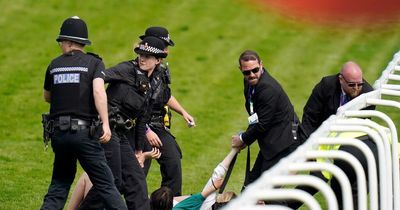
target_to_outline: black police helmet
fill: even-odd
[[[58,42],[62,41],[63,40],[67,40],[71,41],[85,45],[90,45],[91,43],[88,38],[88,32],[86,23],[81,19],[77,16],[72,16],[74,17],[67,18],[63,23],[60,29],[60,33],[56,40]]]
[[[145,34],[139,37],[139,38],[143,40],[145,37],[149,36],[153,36],[163,40],[164,41],[166,45],[173,46],[175,45],[173,41],[170,39],[168,30],[166,28],[162,27],[154,26],[155,27],[150,27],[146,29]]]
[[[165,47],[165,45],[163,41],[158,38],[151,36],[147,37],[145,37],[139,44],[138,46],[134,48],[135,53],[140,54],[149,55],[153,56],[157,58],[165,58],[167,57],[167,53],[164,51]]]

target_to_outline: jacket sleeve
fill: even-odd
[[[136,139],[135,146],[139,150],[143,150],[144,148],[145,141],[147,141],[146,132],[147,129],[146,124],[149,124],[151,116],[150,117],[151,112],[150,107],[152,106],[146,106],[147,108],[142,115],[140,115],[137,119],[136,129],[135,138]]]
[[[146,124],[140,116],[138,119],[137,117],[137,121],[135,129],[135,138],[134,146],[135,144],[135,149],[139,151],[143,151],[144,147],[144,144],[146,140],[146,134],[145,136],[146,130]],[[132,143],[131,141],[130,143]]]
[[[311,95],[308,100],[303,110],[302,124],[302,128],[304,132],[307,137],[319,127],[324,119],[322,119],[324,115],[323,111],[324,109],[324,100],[325,102],[324,96],[323,83],[322,81],[316,85],[313,90]]]
[[[108,83],[116,81],[128,82],[133,79],[131,73],[131,72],[133,69],[133,65],[131,65],[127,62],[124,62],[103,71],[105,83]]]
[[[257,103],[257,107],[256,112],[258,116],[258,123],[254,124],[248,126],[247,130],[242,134],[242,140],[248,145],[252,144],[255,140],[261,137],[263,133],[267,131],[267,129],[274,123],[274,113],[279,102],[280,92],[268,91],[268,87],[262,87],[257,90],[256,94],[256,99],[255,103]]]

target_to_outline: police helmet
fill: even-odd
[[[175,45],[173,41],[170,38],[169,33],[167,29],[163,27],[154,26],[146,29],[145,34],[139,37],[139,38],[143,40],[145,37],[149,36],[153,36],[163,40],[164,41],[166,45],[173,46]]]
[[[164,51],[165,47],[165,45],[163,41],[158,38],[151,36],[147,37],[145,37],[139,44],[139,45],[134,48],[135,53],[140,54],[153,56],[157,58],[165,58],[167,57],[167,53]]]
[[[60,33],[56,40],[58,42],[62,41],[63,40],[67,40],[71,41],[85,45],[90,45],[91,43],[88,38],[88,31],[86,23],[81,19],[77,16],[72,16],[74,17],[67,18],[63,23],[60,29]]]

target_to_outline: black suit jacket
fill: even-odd
[[[295,115],[293,107],[288,97],[278,82],[265,71],[261,76],[258,83],[255,87],[254,95],[251,97],[254,104],[254,112],[257,113],[259,122],[248,126],[247,130],[242,135],[242,140],[248,145],[252,144],[254,141],[258,140],[261,153],[266,160],[270,160],[276,155],[294,143],[294,140],[292,132],[292,124],[293,120],[298,118]],[[244,94],[246,99],[245,105],[250,116],[249,86],[246,80],[245,82]]]
[[[342,91],[338,76],[339,74],[323,77],[322,79],[314,88],[311,95],[308,100],[305,106],[303,111],[302,124],[302,130],[304,133],[300,135],[301,140],[306,140],[312,132],[313,133],[331,114],[336,114],[337,110],[340,105],[340,95]],[[364,84],[362,87],[361,94],[369,92],[374,89],[364,80]],[[370,106],[365,109],[374,109],[376,106]]]

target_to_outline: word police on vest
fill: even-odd
[[[54,84],[58,84],[73,83],[79,83],[80,81],[80,74],[78,73],[72,73],[68,74],[55,74],[54,77]]]

